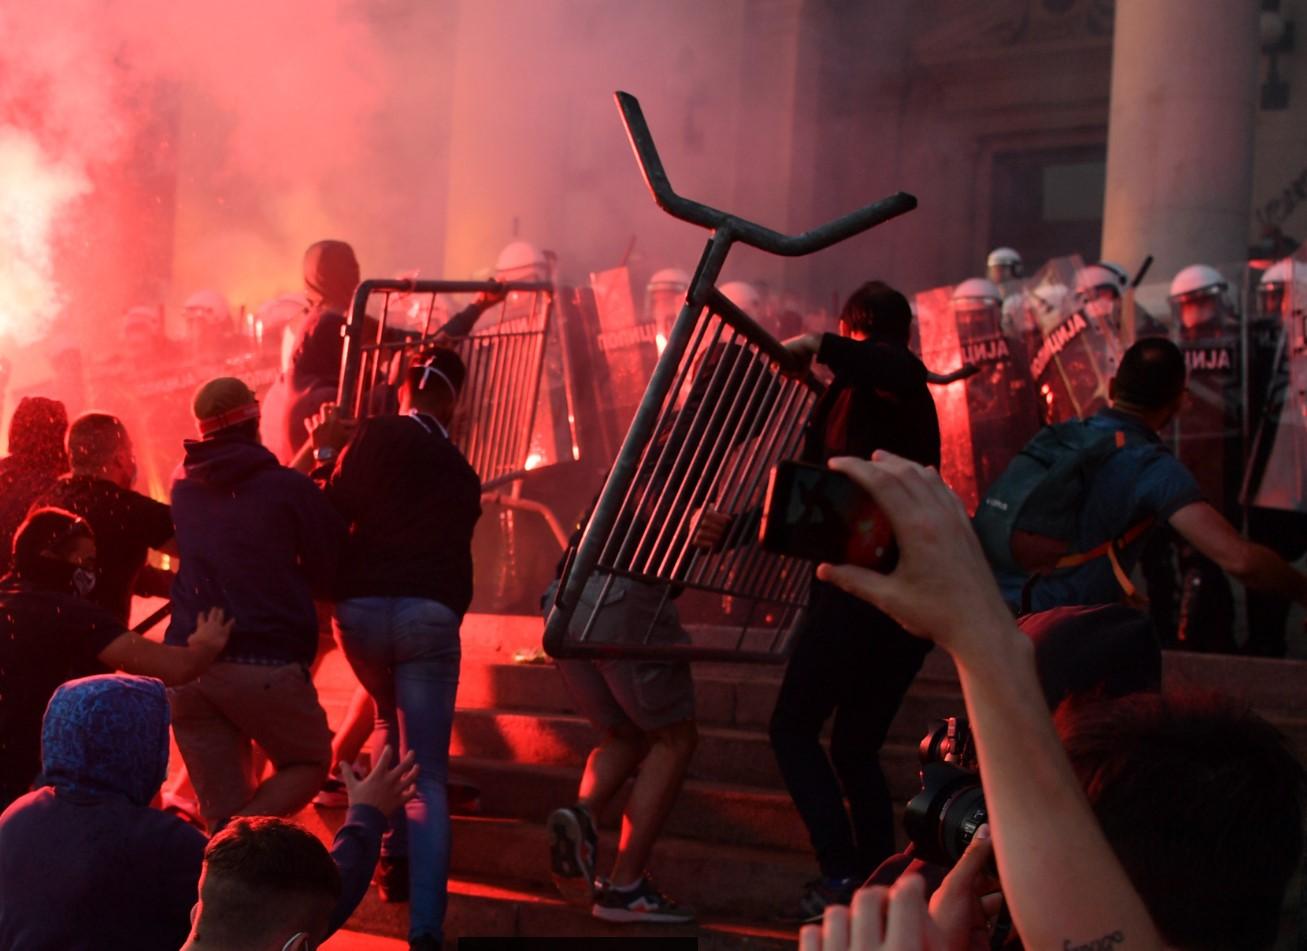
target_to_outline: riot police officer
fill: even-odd
[[[1307,554],[1307,508],[1303,503],[1303,444],[1300,438],[1303,428],[1302,392],[1307,382],[1307,348],[1302,335],[1307,292],[1307,264],[1287,258],[1268,267],[1259,280],[1256,315],[1249,325],[1250,414],[1255,434],[1245,485],[1249,538],[1266,545],[1290,562]],[[1286,626],[1290,604],[1288,600],[1267,592],[1247,591],[1248,638],[1243,651],[1256,656],[1283,657],[1286,651]]]

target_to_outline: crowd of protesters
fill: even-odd
[[[191,404],[196,428],[165,504],[137,492],[133,439],[120,419],[98,412],[70,421],[59,402],[29,397],[15,409],[0,480],[0,772],[0,945],[6,948],[312,949],[348,919],[375,876],[384,898],[409,902],[409,947],[442,947],[450,857],[449,750],[461,656],[459,628],[472,599],[472,535],[480,514],[481,482],[449,435],[467,371],[456,352],[434,344],[392,374],[389,410],[347,423],[334,407],[344,310],[360,272],[348,244],[320,241],[304,260],[311,308],[285,376],[263,406],[243,380],[220,376],[199,387]],[[799,899],[798,918],[824,920],[799,938],[804,948],[964,949],[1009,927],[1026,948],[1269,948],[1301,847],[1301,767],[1274,729],[1229,699],[1162,693],[1160,648],[1146,615],[1125,606],[1115,578],[1139,559],[1144,532],[1118,544],[1131,525],[1164,523],[1249,585],[1307,604],[1307,579],[1267,548],[1242,539],[1155,435],[1178,412],[1187,374],[1181,351],[1162,338],[1145,338],[1124,353],[1105,407],[1083,424],[1117,436],[1116,452],[1088,470],[1073,551],[1086,558],[1008,577],[981,546],[961,501],[940,479],[940,429],[925,364],[910,351],[914,316],[903,294],[871,281],[847,300],[836,334],[800,335],[785,344],[797,361],[822,363],[834,375],[812,418],[802,458],[846,473],[882,506],[900,543],[899,563],[888,575],[850,566],[820,565],[770,725],[771,744],[821,870]],[[607,921],[688,923],[695,914],[654,887],[647,866],[696,746],[692,677],[686,664],[618,662],[560,664],[563,680],[600,734],[574,804],[549,816],[550,862],[563,894]],[[891,722],[928,651],[938,644],[956,661],[983,778],[988,820],[952,869],[894,854],[893,805],[877,758]],[[322,650],[323,606],[366,697],[354,715],[374,722],[372,768],[363,779],[330,729],[310,673]],[[337,765],[351,807],[331,849],[287,820],[311,803]],[[611,877],[596,876],[597,824],[628,778],[636,779]],[[688,637],[659,589],[632,580],[621,628],[652,617],[672,641]],[[173,735],[196,798],[195,823],[157,808]],[[162,644],[128,628],[132,596],[168,593],[172,614]],[[740,513],[703,511],[695,543],[711,550]],[[482,298],[452,321],[465,333],[493,298]],[[1041,613],[1014,617],[1033,586]],[[151,550],[178,562],[176,572],[147,564]],[[829,752],[819,737],[833,716]]]

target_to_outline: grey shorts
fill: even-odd
[[[646,733],[694,718],[694,689],[689,664],[683,661],[660,661],[609,659],[563,659],[556,663],[577,709],[599,729],[612,729],[629,724]],[[597,643],[643,643],[652,623],[648,644],[688,643],[690,638],[680,624],[674,602],[664,598],[666,588],[618,577],[613,578],[586,640]],[[596,575],[587,583],[572,619],[572,636],[579,636],[595,610],[595,602],[603,588],[604,579]],[[553,603],[552,588],[545,603]]]

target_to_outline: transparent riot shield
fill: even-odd
[[[1162,435],[1182,463],[1194,474],[1206,499],[1235,524],[1242,523],[1237,501],[1244,476],[1249,421],[1247,417],[1248,326],[1241,311],[1251,274],[1246,261],[1232,264],[1203,265],[1201,271],[1189,267],[1150,286],[1141,286],[1138,295],[1184,354],[1187,371],[1187,391],[1178,416]]]
[[[652,315],[637,310],[632,292],[629,274],[625,267],[590,274],[590,285],[593,292],[599,323],[597,346],[607,384],[606,403],[617,433],[625,432],[639,404],[658,358],[658,326]]]
[[[1260,407],[1244,490],[1244,499],[1253,506],[1307,514],[1307,245],[1280,267],[1279,287],[1262,289],[1260,278],[1254,295],[1259,299],[1256,305],[1268,324],[1274,317],[1279,326],[1266,374],[1268,382],[1263,396],[1253,398]],[[1269,347],[1254,338],[1252,346],[1255,350]],[[1263,328],[1270,337],[1270,328]]]
[[[973,512],[982,495],[1039,427],[1034,394],[1019,341],[1003,333],[1002,306],[998,301],[980,303],[954,300],[951,285],[916,295],[921,358],[931,372],[945,375],[968,363],[980,372],[932,388],[941,432],[941,475]]]
[[[1030,372],[1038,392],[1042,421],[1052,423],[1091,416],[1109,402],[1109,384],[1122,354],[1122,300],[1118,292],[1084,287],[1082,262],[1075,256],[1050,260],[1027,286],[1027,351],[1030,356]]]

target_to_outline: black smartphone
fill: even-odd
[[[764,505],[760,533],[761,546],[770,551],[810,561],[854,565],[882,572],[891,571],[899,556],[890,525],[871,496],[848,476],[824,467],[792,461],[782,461],[772,469]]]

